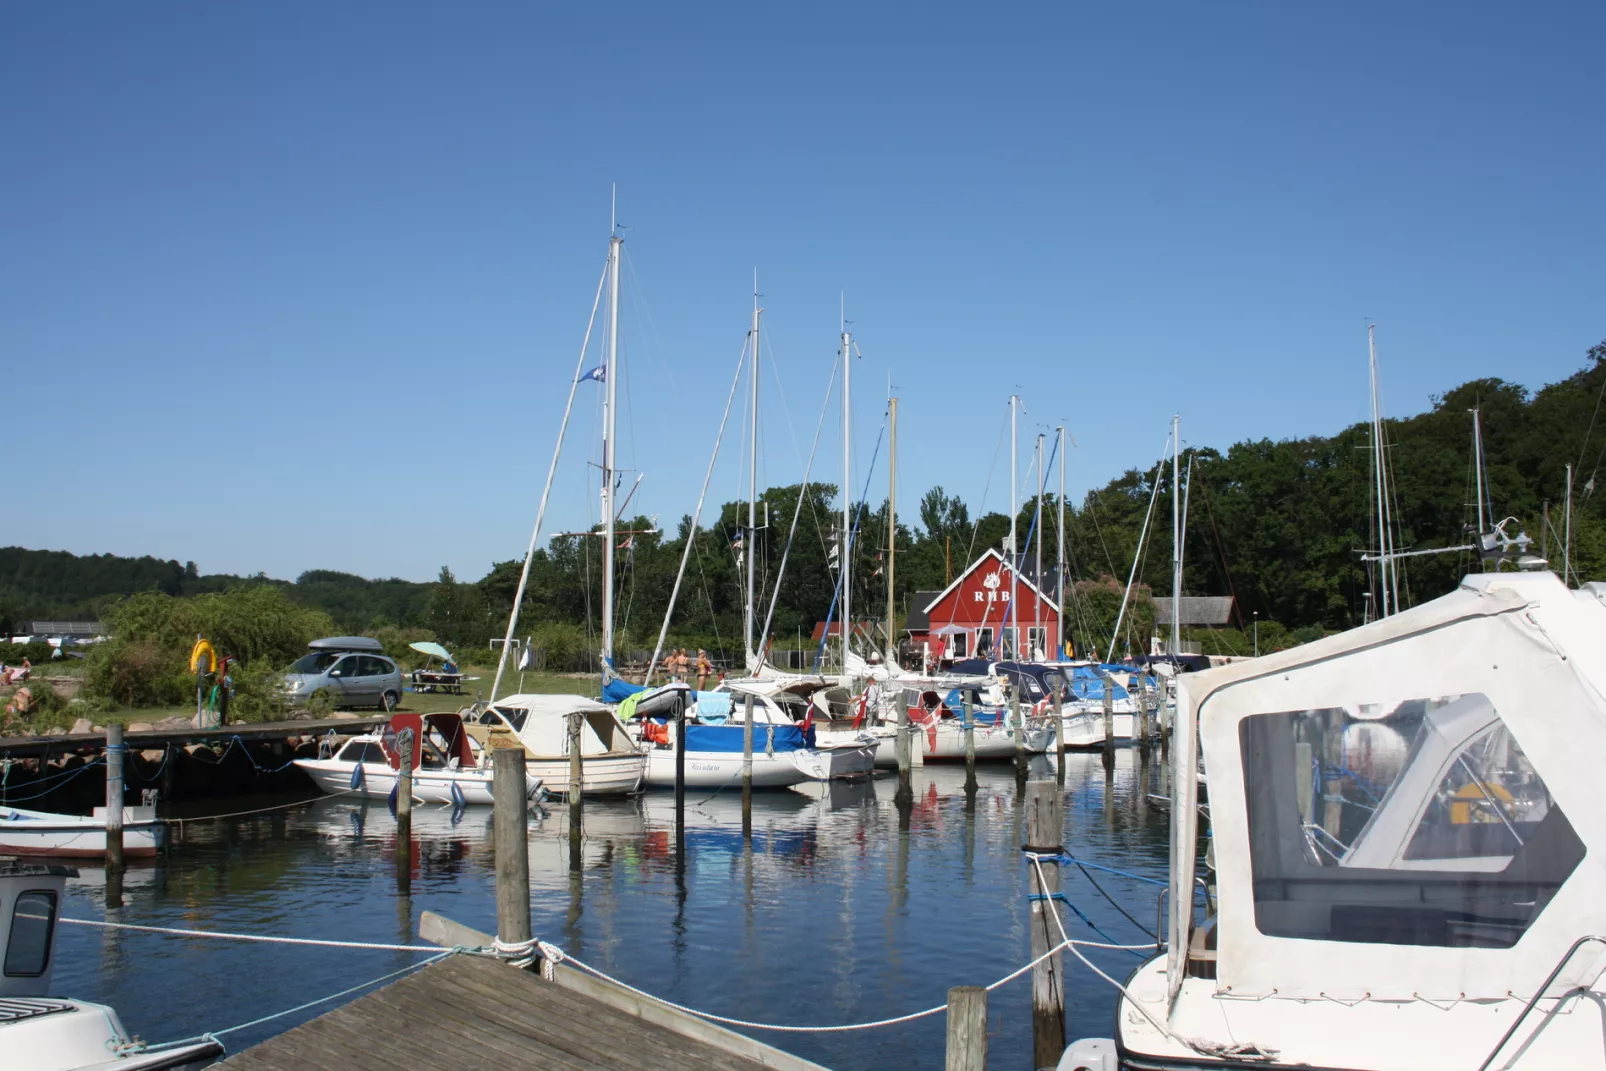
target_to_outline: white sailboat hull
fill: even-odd
[[[956,720],[940,722],[934,733],[926,727],[919,730],[924,743],[924,761],[962,761],[966,758],[965,735],[962,725]],[[973,729],[975,753],[979,761],[1014,758],[1016,750],[1015,734],[1011,729],[995,726],[983,727],[978,725]],[[888,727],[883,731],[876,731],[879,739],[875,762],[878,766],[897,767],[896,729]]]
[[[873,773],[880,744],[874,737],[861,733],[834,733],[816,730],[816,748],[788,752],[809,780],[825,781],[868,776]]]
[[[741,787],[744,761],[741,753],[687,751],[685,765],[685,786],[693,788],[710,788]],[[772,755],[757,749],[753,756],[752,786],[756,788],[782,788],[808,781],[810,777],[793,757],[799,752],[777,752]],[[676,776],[676,751],[672,748],[654,748],[647,756],[647,785],[674,788]]]

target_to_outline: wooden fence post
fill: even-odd
[[[948,989],[947,1002],[947,1034],[945,1060],[945,1071],[985,1071],[987,1052],[987,990],[982,987],[961,986]]]
[[[1065,1045],[1064,1002],[1061,955],[1057,953],[1036,964],[1032,971],[1034,1068],[1052,1067],[1058,1062]],[[1058,785],[1045,779],[1027,782],[1025,804],[1027,853],[1052,854],[1060,851],[1063,834],[1063,799]],[[1031,955],[1034,961],[1062,942],[1057,903],[1051,898],[1059,889],[1058,864],[1049,863],[1033,864],[1028,860],[1030,893],[1037,898],[1030,901]]]
[[[105,750],[106,766],[105,795],[106,803],[105,834],[106,863],[109,868],[121,868],[124,864],[123,819],[124,789],[124,758],[126,754],[123,724],[112,723],[107,725]]]
[[[509,944],[528,941],[531,937],[527,818],[526,775],[527,765],[525,749],[520,745],[493,748],[494,843],[498,921],[498,939]]]

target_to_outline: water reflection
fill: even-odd
[[[842,1023],[898,1014],[943,1002],[947,986],[989,983],[1029,959],[1019,787],[1010,764],[978,767],[976,791],[967,795],[963,765],[933,765],[914,771],[906,808],[898,807],[895,779],[754,793],[746,833],[740,789],[687,798],[681,853],[672,793],[586,803],[576,838],[561,803],[531,818],[529,837],[533,932],[603,969],[676,1001],[746,1018],[791,1023]],[[433,910],[480,930],[495,929],[490,810],[417,807],[404,840],[384,804],[334,799],[279,813],[189,826],[164,860],[127,871],[119,920],[135,923],[384,942],[411,941],[420,911]],[[386,951],[291,948],[76,929],[63,929],[57,979],[60,991],[115,1004],[130,1027],[152,1041],[238,1024],[401,967],[412,957]],[[1165,815],[1145,804],[1162,764],[1123,750],[1107,772],[1098,754],[1066,755],[1066,845],[1081,858],[1163,878],[1166,855]],[[890,1029],[846,1035],[773,1035],[765,1038],[836,1069],[943,1066],[943,1019],[939,1016]],[[1025,1066],[1030,1058],[1029,986],[1020,981],[992,996],[994,1066]],[[1062,888],[1100,930],[1127,941],[1144,938],[1080,873],[1067,869]],[[1068,979],[1068,1017],[1085,1030],[1102,1030],[1114,1004],[1108,986],[1072,969]],[[1155,889],[1117,876],[1099,875],[1100,887],[1138,919],[1153,918]],[[104,875],[85,869],[69,890],[68,915],[103,918]],[[230,1038],[232,1051],[311,1016],[317,1010]],[[1030,776],[1055,778],[1055,759],[1036,757]],[[1108,952],[1107,968],[1120,976],[1138,960]],[[1070,931],[1098,939],[1072,915]]]

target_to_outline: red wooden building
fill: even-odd
[[[925,647],[932,661],[971,658],[1048,660],[1056,658],[1059,647],[1059,607],[1050,593],[1041,592],[1024,571],[1016,574],[1012,587],[1011,566],[998,550],[989,549],[941,593],[918,593],[907,622],[910,638],[916,649]]]

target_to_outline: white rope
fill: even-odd
[[[542,966],[544,975],[556,963],[568,962],[600,979],[619,986],[628,991],[669,1007],[707,1020],[745,1028],[795,1033],[828,1033],[853,1031],[883,1027],[921,1019],[947,1010],[946,1003],[896,1017],[867,1022],[839,1025],[793,1025],[764,1023],[721,1016],[678,1004],[630,985],[544,942],[537,942],[547,963]],[[1067,939],[1064,943],[985,987],[990,992],[1025,974],[1044,960],[1066,947],[1078,945],[1095,948],[1123,950],[1134,949],[1152,949],[1152,944],[1122,945]]]
[[[171,936],[210,938],[264,943],[437,954],[441,952],[440,946],[423,946],[300,938],[149,926],[67,917],[60,917],[57,921],[61,923],[160,934]]]
[[[1269,1060],[1275,1059],[1279,1050],[1268,1048],[1252,1042],[1228,1043],[1180,1035],[1163,1025],[1120,983],[1092,963],[1069,938],[1059,912],[1051,899],[1039,900],[1051,914],[1062,937],[1063,944],[1094,974],[1112,986],[1163,1036],[1196,1052],[1221,1058],[1230,1057],[1246,1061]],[[1028,853],[1028,858],[1037,874],[1037,889],[1046,896],[1047,885],[1040,857],[1035,853]],[[1152,948],[1152,944],[1137,947]]]

